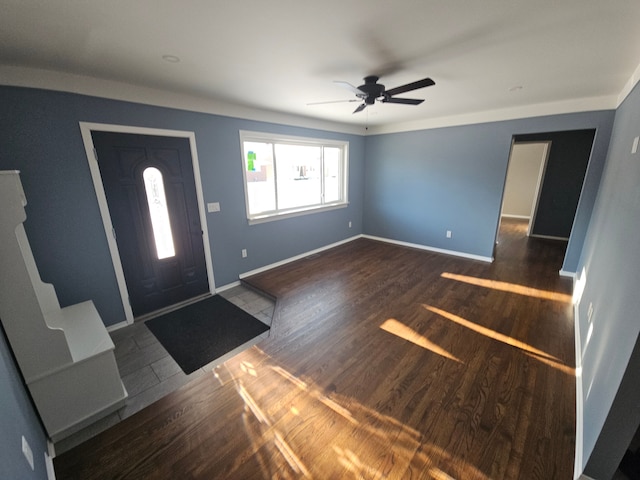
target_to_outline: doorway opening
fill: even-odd
[[[501,208],[501,216],[517,215],[526,219],[527,225],[527,238],[532,237],[565,242],[565,252],[572,234],[584,185],[596,131],[595,129],[565,131],[513,135],[508,168],[505,178]],[[521,147],[525,149],[527,144],[546,144],[546,164],[540,166],[544,146],[537,147],[539,154],[532,155],[534,165],[540,165],[539,171],[534,166],[529,174],[530,179],[539,178],[531,207],[530,213],[526,214],[526,208],[517,213],[510,211],[511,207],[505,205],[508,193],[507,180],[514,161],[514,153],[518,154]],[[500,221],[495,235],[497,241],[500,228]]]
[[[153,129],[81,122],[80,127],[119,289],[126,320],[122,324],[129,324],[176,308],[189,302],[215,293],[212,262],[194,132]]]
[[[531,236],[538,208],[542,183],[551,147],[551,141],[543,141],[541,142],[512,142],[502,204],[501,217],[527,220],[527,235]]]

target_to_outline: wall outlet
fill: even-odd
[[[23,435],[22,438],[22,451],[24,455],[32,470],[34,470],[34,460],[33,453],[27,441]]]
[[[207,203],[207,211],[210,213],[215,212],[219,212],[220,210],[220,206],[219,202],[213,202],[211,203]]]
[[[452,238],[452,232],[451,230],[447,230],[446,233],[446,238]]]
[[[352,223],[350,220],[348,223],[348,227],[351,228],[352,228]]]
[[[241,253],[242,257],[242,258],[246,258],[247,256],[247,249],[242,249]]]

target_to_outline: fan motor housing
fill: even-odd
[[[364,78],[364,84],[356,88],[362,92],[366,93],[366,97],[364,97],[364,101],[367,105],[371,105],[375,103],[375,100],[383,95],[385,91],[385,86],[377,83],[379,77],[375,76],[368,76]]]

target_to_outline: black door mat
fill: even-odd
[[[268,326],[219,295],[216,295],[153,319],[147,321],[146,325],[186,374],[190,373],[220,357],[269,330]]]

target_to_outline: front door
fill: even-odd
[[[126,282],[133,314],[137,317],[207,293],[209,289],[203,241],[189,139],[148,135],[92,131],[92,136]]]

